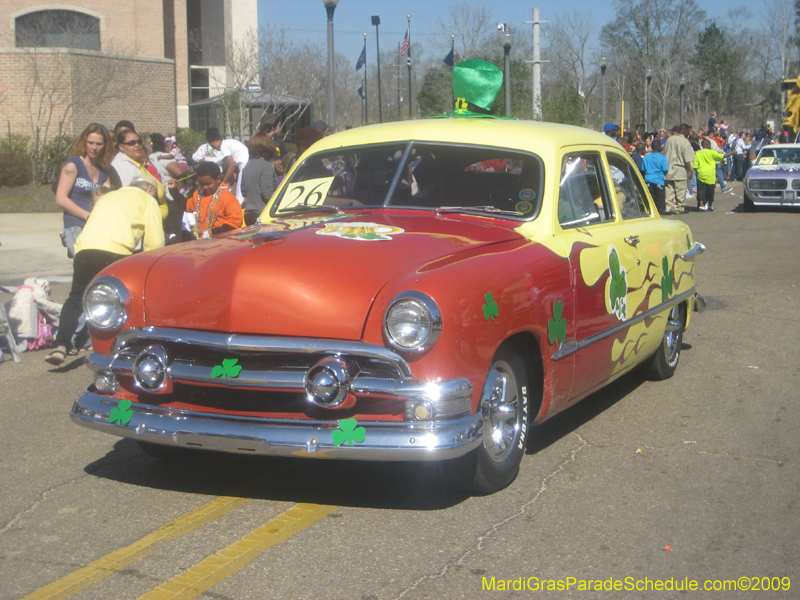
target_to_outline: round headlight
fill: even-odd
[[[420,351],[425,350],[434,344],[438,338],[442,327],[442,320],[440,312],[434,301],[428,296],[419,292],[409,291],[398,295],[392,302],[386,314],[384,326],[385,333],[390,344],[402,351]]]
[[[123,283],[114,277],[104,276],[93,281],[87,289],[84,296],[84,313],[92,325],[100,329],[107,330],[119,328],[127,318],[126,306],[129,301],[129,295]]]

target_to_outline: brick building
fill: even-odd
[[[189,127],[189,104],[223,92],[229,75],[225,66],[225,49],[232,40],[240,39],[257,24],[256,0],[138,0],[126,3],[107,0],[49,0],[1,0],[0,5],[0,126],[2,130],[32,136],[38,131],[43,143],[60,132],[72,137],[92,121],[114,122],[124,118],[132,120],[140,131],[171,133],[178,127]]]

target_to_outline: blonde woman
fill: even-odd
[[[108,169],[114,154],[111,136],[102,124],[92,123],[84,129],[73,145],[70,158],[62,168],[55,193],[55,202],[64,212],[64,227],[63,240],[71,258],[74,253],[74,243],[84,226],[92,208],[92,194],[95,189],[108,184],[109,173]]]

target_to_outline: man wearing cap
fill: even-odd
[[[209,128],[206,134],[206,140],[211,147],[221,152],[223,156],[223,160],[222,165],[224,170],[223,181],[230,187],[234,187],[233,184],[236,180],[235,191],[235,195],[241,206],[244,202],[244,197],[241,190],[241,179],[238,175],[249,160],[249,151],[246,145],[234,139],[226,139],[221,136],[217,128]]]
[[[106,191],[110,188],[99,188],[94,206],[81,233],[75,243],[74,273],[70,294],[63,307],[57,336],[52,349],[45,358],[46,363],[58,366],[63,363],[72,344],[71,340],[77,328],[81,312],[84,291],[94,277],[109,265],[132,254],[141,241],[145,251],[162,247],[165,242],[158,196],[164,190],[150,174],[143,174],[131,182],[130,186],[114,191]]]
[[[621,127],[609,122],[604,125],[603,129],[605,134],[615,140],[617,140],[619,136]]]
[[[663,153],[667,160],[669,169],[665,177],[665,200],[667,213],[680,214],[686,212],[685,203],[688,182],[692,175],[692,164],[694,160],[694,151],[687,137],[690,132],[689,125],[672,126]]]

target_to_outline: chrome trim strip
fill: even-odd
[[[683,255],[678,255],[683,261],[689,260],[693,260],[697,256],[705,251],[707,249],[702,243],[696,242],[695,243],[692,248]]]
[[[557,361],[562,359],[588,346],[608,337],[612,336],[637,323],[651,316],[685,300],[692,296],[696,291],[696,286],[694,286],[687,291],[633,318],[620,323],[595,335],[589,337],[567,348],[562,347],[552,355],[552,360]]]
[[[176,447],[262,455],[377,461],[434,461],[457,458],[478,447],[482,443],[483,421],[481,414],[473,414],[456,420],[427,423],[417,422],[359,422],[366,430],[365,442],[359,444],[336,446],[332,443],[331,432],[338,428],[338,421],[248,418],[165,409],[155,406],[132,403],[133,417],[127,425],[114,425],[109,422],[109,416],[120,400],[87,391],[78,398],[71,409],[70,417],[77,424],[113,435]]]
[[[411,378],[411,372],[407,362],[395,352],[384,347],[365,343],[305,338],[288,338],[194,331],[170,328],[146,327],[125,330],[118,335],[112,347],[112,353],[117,354],[131,343],[143,339],[149,342],[178,343],[209,347],[231,351],[253,351],[274,353],[343,354],[381,360],[393,364],[402,378]]]

